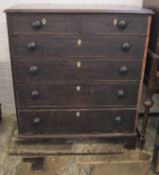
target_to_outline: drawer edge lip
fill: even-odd
[[[10,57],[13,61],[12,65],[13,64],[26,62],[30,62],[31,63],[38,60],[39,61],[45,62],[45,61],[49,62],[54,61],[61,62],[70,60],[74,60],[79,59],[90,62],[113,62],[120,61],[118,62],[124,61],[129,63],[134,62],[141,62],[142,64],[142,59],[144,58],[140,57],[135,57],[131,58],[127,57],[126,58],[122,57],[112,58],[114,57],[100,56],[77,56],[79,55],[75,56],[51,56],[46,58],[44,57],[40,58],[38,57],[34,57],[33,61],[29,56],[13,56],[11,55]]]
[[[91,134],[93,133],[89,134],[46,134],[48,135],[44,134],[40,135],[41,134],[37,135],[39,134],[34,135],[36,134],[32,135],[34,134],[22,134],[18,133],[18,138],[21,139],[44,139],[59,138],[59,139],[62,138],[60,139],[67,138],[98,138],[96,137],[100,138],[98,137],[102,138],[106,138],[104,137],[110,138],[115,137],[113,138],[122,137],[128,137],[133,136],[135,135],[136,137],[136,132],[131,132],[133,133],[107,133]]]
[[[50,81],[42,82],[44,81],[34,81],[30,82],[32,81],[20,82],[14,81],[15,86],[21,86],[28,85],[26,86],[38,85],[36,86],[41,85],[45,86],[46,83],[51,86],[54,85],[77,85],[77,83],[80,83],[82,85],[88,85],[86,86],[91,85],[121,85],[119,84],[124,85],[139,85],[141,81],[142,80],[113,80],[97,81],[88,81],[87,80],[85,81],[78,80],[76,81],[58,81],[54,82]],[[86,84],[86,81],[88,82]]]
[[[66,36],[69,37],[85,37],[89,36],[94,37],[111,36],[109,35],[121,37],[124,36],[137,38],[140,37],[145,37],[146,39],[146,33],[119,33],[121,32],[117,33],[118,32],[114,33],[98,33],[82,34],[81,36],[81,34],[77,32],[78,33],[57,33],[41,32],[36,33],[34,32],[23,32],[25,33],[17,32],[10,32],[9,35],[11,37],[24,37],[31,36],[35,37],[42,36],[47,36],[62,37]]]
[[[64,61],[70,59],[78,58],[79,59],[85,59],[85,58],[89,60],[100,61],[137,61],[135,62],[139,61],[142,62],[143,56],[133,57],[115,57],[117,58],[113,57],[99,56],[86,56],[88,55],[84,56],[80,56],[76,55],[78,56],[54,56],[54,58],[53,60],[51,56],[46,59],[48,61]],[[35,61],[39,60],[39,57],[35,56],[34,57],[24,56],[18,56],[10,55],[10,59],[14,61],[15,62],[22,61],[20,62],[25,61],[31,61],[32,57],[34,62]],[[41,56],[40,60],[40,62],[42,58],[43,59]],[[31,59],[29,60],[26,59]]]
[[[47,37],[49,36],[57,38],[75,38],[75,39],[80,37],[83,38],[88,38],[86,37],[93,38],[100,38],[104,37],[107,38],[114,37],[118,38],[122,37],[127,38],[125,37],[133,38],[137,38],[135,39],[142,38],[146,38],[147,34],[145,33],[122,33],[124,34],[120,33],[92,33],[94,34],[90,33],[91,34],[77,33],[48,33],[43,32],[41,33],[15,33],[9,32],[9,37],[12,38],[21,37],[25,38],[30,37]]]
[[[74,109],[78,110],[85,109],[104,109],[102,108],[107,109],[129,109],[127,108],[132,109],[137,109],[137,103],[135,106],[135,104],[133,105],[126,105],[128,106],[124,105],[108,105],[100,106],[102,105],[98,106],[89,106],[85,107],[81,106],[77,107],[72,106],[66,107],[68,106],[43,106],[45,107],[39,106],[35,106],[31,107],[27,106],[26,108],[26,106],[22,107],[18,106],[17,108],[19,111],[26,110],[42,110],[46,109],[44,110],[55,109]]]
[[[85,81],[81,81],[80,79],[75,80],[77,81],[73,80],[68,83],[68,81],[62,80],[60,82],[56,80],[52,80],[55,82],[51,83],[50,82],[52,81],[45,81],[45,85],[67,85],[65,84],[70,85],[82,84],[93,85],[97,85],[110,84],[110,82],[112,82],[111,84],[128,84],[130,83],[131,85],[138,84],[140,83],[140,79],[131,79],[121,80],[117,80],[113,79],[100,81],[94,80],[91,82],[87,81],[87,78]],[[36,80],[20,81],[14,80],[14,82],[17,86],[19,85],[23,85],[27,84],[31,85],[40,84],[44,81],[40,80]]]
[[[57,109],[59,108],[45,109],[18,109],[18,112],[38,112],[36,111],[41,112],[48,112],[46,111],[51,112],[61,112],[65,111],[67,112],[71,112],[79,110],[84,112],[87,111],[137,111],[137,108],[133,107],[135,108],[61,108]]]

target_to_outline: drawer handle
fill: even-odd
[[[28,43],[27,47],[29,51],[34,51],[36,48],[36,43],[34,42],[30,42],[32,43]]]
[[[122,122],[122,120],[121,116],[115,116],[114,120],[117,125],[120,125]]]
[[[34,89],[31,93],[31,98],[36,100],[37,99],[38,99],[40,95],[39,91],[35,90]]]
[[[125,97],[125,93],[124,90],[121,89],[117,91],[117,96],[120,98],[124,98]]]
[[[42,25],[41,21],[37,20],[37,21],[32,22],[32,27],[37,30],[41,28],[42,26]]]
[[[81,39],[77,39],[77,45],[80,46],[82,45],[82,40]]]
[[[41,122],[40,118],[38,117],[37,117],[33,119],[33,124],[36,126],[38,126]]]
[[[119,70],[119,73],[122,75],[126,75],[128,73],[128,69],[126,65],[122,65]]]
[[[124,20],[119,20],[117,24],[118,29],[122,30],[126,29],[127,25],[127,22]]]
[[[81,89],[81,87],[80,86],[76,86],[76,90],[78,93]]]
[[[31,66],[29,69],[29,73],[34,76],[37,75],[38,71],[38,67],[36,66]]]
[[[77,61],[76,64],[77,68],[80,68],[82,64],[80,61]]]
[[[122,43],[121,48],[123,51],[128,52],[130,50],[131,46],[131,44],[127,42],[123,42],[125,43]]]

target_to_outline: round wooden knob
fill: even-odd
[[[124,20],[119,20],[117,24],[117,26],[120,30],[124,30],[127,26],[127,22]]]
[[[122,119],[121,116],[115,116],[114,120],[116,124],[120,125],[122,123]]]
[[[122,89],[117,91],[117,95],[119,98],[123,98],[125,95],[124,89],[123,91]]]
[[[126,52],[130,50],[131,46],[131,44],[127,42],[125,42],[121,45],[121,49]]]
[[[40,95],[39,91],[35,90],[34,89],[31,93],[31,98],[34,99],[38,99]]]
[[[41,28],[42,27],[42,23],[41,22],[37,20],[37,21],[32,22],[32,27],[37,30]]]
[[[36,66],[31,66],[29,69],[29,73],[34,76],[37,75],[38,71],[38,67]]]
[[[29,51],[34,51],[36,48],[36,43],[34,42],[30,42],[32,43],[28,43],[27,47]]]
[[[122,75],[126,75],[128,73],[128,69],[126,65],[122,65],[119,70],[119,73]]]
[[[143,103],[145,107],[149,107],[149,108],[153,106],[153,100],[151,98],[147,97],[144,101],[144,103]]]

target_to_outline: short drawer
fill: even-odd
[[[141,65],[141,61],[127,61],[121,60],[123,61],[113,60],[115,61],[109,60],[88,60],[86,57],[85,59],[81,58],[61,60],[57,60],[53,59],[51,60],[47,60],[44,58],[40,59],[42,60],[36,61],[17,61],[13,63],[13,67],[15,79],[16,82],[43,81],[78,81],[76,80],[85,81],[92,81],[97,80],[95,81],[114,80],[140,80]]]
[[[48,34],[46,33],[57,34],[75,34],[79,33],[79,19],[78,15],[64,14],[41,14],[37,13],[35,14],[24,14],[26,15],[20,14],[14,14],[8,15],[8,19],[9,31],[10,34],[15,34],[28,33],[26,34],[33,33],[38,33],[42,34],[43,33]]]
[[[113,14],[109,15],[109,14],[89,14],[85,15],[81,15],[81,32],[85,34],[94,34],[101,35],[110,33],[113,34],[118,33],[123,34],[146,34],[147,28],[147,23],[148,19],[146,16],[136,15],[129,15]]]
[[[39,107],[43,108],[48,107],[85,107],[83,108],[90,107],[114,106],[136,106],[137,102],[138,90],[138,84],[128,83],[130,84],[124,84],[126,83],[120,84],[83,84],[79,82],[80,83],[74,84],[53,84],[55,85],[43,83],[38,83],[26,84],[22,85],[18,84],[15,85],[16,88],[17,100],[19,108],[32,108]]]
[[[144,54],[145,41],[145,37],[128,37],[124,36],[116,37],[118,36],[96,37],[70,37],[66,36],[62,37],[56,36],[28,36],[26,37],[11,37],[11,53],[12,57],[30,57],[31,60],[34,57],[40,58],[41,57],[54,57],[52,58],[63,56],[70,56],[74,57],[81,56],[88,56],[92,57],[97,56],[105,56],[109,59],[110,58],[131,58],[142,59]]]
[[[93,111],[89,110],[81,111],[83,110],[73,111],[50,111],[46,110],[48,111],[19,111],[18,113],[19,129],[19,133],[22,134],[26,134],[30,135],[35,134],[82,134],[87,133],[91,134],[104,133],[114,133],[118,132],[122,133],[133,132],[135,131],[135,121],[136,111],[134,110],[100,110],[102,111],[94,110]]]

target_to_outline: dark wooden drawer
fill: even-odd
[[[87,81],[91,81],[98,80],[96,81],[109,80],[140,80],[141,65],[141,61],[119,61],[113,60],[115,61],[107,60],[94,60],[80,59],[82,58],[77,59],[57,60],[45,60],[45,58],[44,58],[40,61],[20,61],[14,62],[13,67],[14,71],[15,81],[19,82],[32,81],[69,81],[74,80]]]
[[[138,90],[138,84],[130,84],[132,83],[126,84],[110,84],[81,84],[80,82],[77,84],[61,84],[57,85],[46,84],[44,81],[43,84],[38,83],[32,84],[16,85],[17,95],[18,104],[20,108],[31,107],[29,108],[40,107],[76,107],[91,107],[114,106],[128,106],[132,105],[135,106],[137,102]]]
[[[14,57],[21,57],[19,56],[25,57],[29,57],[31,58],[36,57],[40,58],[41,57],[54,57],[52,58],[63,56],[70,56],[74,57],[81,56],[92,56],[90,57],[99,56],[105,56],[108,58],[131,58],[142,59],[144,53],[145,41],[145,37],[128,37],[124,36],[116,37],[118,36],[96,37],[72,37],[64,36],[66,37],[52,36],[28,36],[26,37],[11,37],[11,55]]]
[[[147,18],[146,16],[128,15],[124,15],[118,14],[114,15],[114,14],[109,15],[104,14],[100,15],[101,14],[94,14],[96,15],[90,14],[92,15],[82,15],[81,18],[81,32],[85,34],[96,34],[100,35],[109,33],[114,34],[114,33],[118,33],[123,34],[121,33],[128,34],[146,34],[147,26]]]
[[[19,116],[19,130],[20,134],[71,134],[88,133],[92,134],[99,133],[109,133],[109,132],[113,133],[120,132],[120,133],[133,132],[135,131],[135,121],[136,111],[134,110],[102,110],[100,111],[96,110],[90,111],[92,110],[78,111],[52,111],[46,110],[48,111],[20,111],[18,112]]]
[[[138,34],[146,34],[147,26],[147,17],[145,16],[133,15],[110,14],[112,15],[106,14],[73,14],[75,15],[69,14],[44,14],[37,13],[35,14],[14,14],[8,15],[9,26],[9,30],[10,34],[32,33],[57,34],[74,34],[78,33],[85,34],[104,34],[112,33]]]
[[[37,13],[37,14],[25,14],[18,15],[16,14],[8,15],[8,20],[9,30],[10,34],[30,33],[41,33],[62,34],[75,34],[79,32],[79,19],[78,15],[64,14],[57,14],[59,15],[53,14],[41,14]]]

